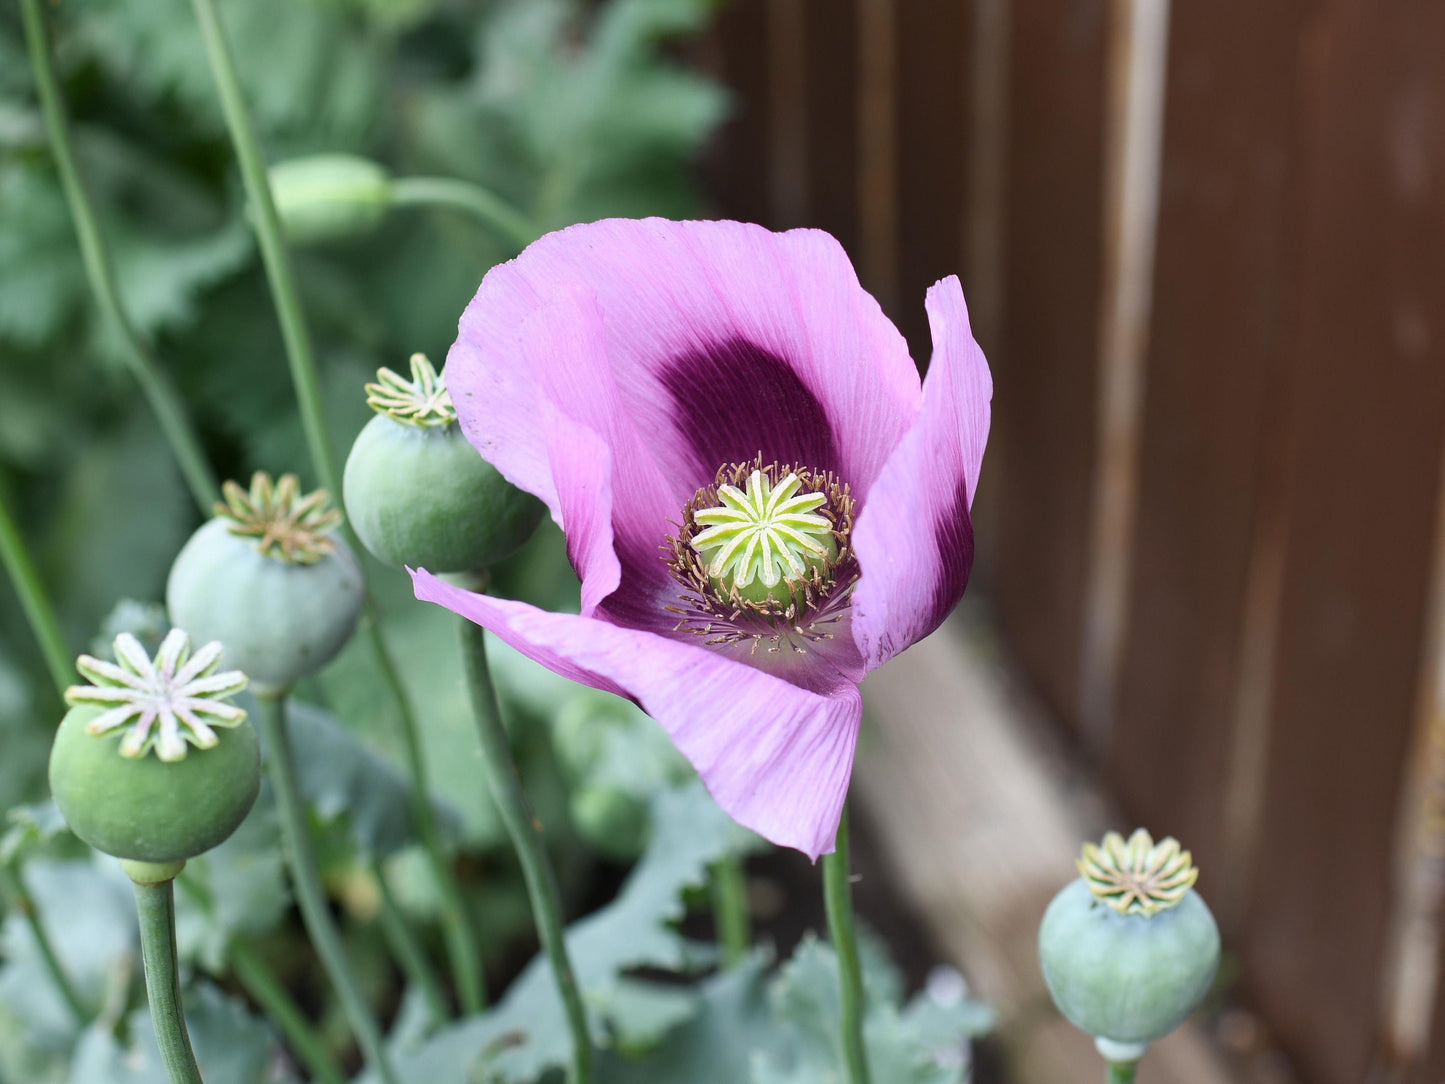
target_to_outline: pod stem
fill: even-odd
[[[443,844],[430,798],[429,780],[415,717],[399,673],[380,629],[379,614],[369,609],[368,627],[380,669],[393,689],[397,701],[403,748],[411,781],[410,797],[418,832],[439,891],[442,908],[442,928],[451,972],[456,986],[459,1003],[465,1015],[477,1014],[485,1008],[486,998],[479,943],[468,915],[462,891]],[[439,1019],[447,1019],[445,1010]]]
[[[587,1084],[591,1076],[591,1046],[584,1007],[565,941],[557,882],[542,842],[541,825],[532,812],[514,762],[486,658],[484,629],[462,618],[460,624],[467,680],[491,792],[523,871],[540,942],[549,961],[563,1004],[572,1040],[572,1059],[568,1072],[568,1084]]]
[[[0,863],[0,882],[29,927],[45,968],[73,1016],[77,1025],[82,1026],[89,1022],[91,1016],[60,960],[44,926],[37,908],[17,869],[6,863]]]
[[[172,1084],[203,1084],[191,1045],[181,1006],[176,941],[173,878],[155,883],[133,882],[137,908],[147,992],[153,1025],[162,1060]]]
[[[520,251],[538,237],[537,227],[518,209],[490,190],[467,180],[441,177],[409,177],[395,180],[392,185],[391,200],[393,206],[417,206],[456,209],[469,214],[484,226],[498,234]]]
[[[840,1005],[840,1031],[848,1084],[869,1084],[870,1078],[863,1033],[864,1003],[861,968],[852,906],[849,855],[848,809],[845,803],[840,819],[834,852],[822,857],[825,908],[830,935],[838,961]]]
[[[1134,1084],[1138,1061],[1119,1061],[1107,1060],[1106,1065],[1106,1084]]]
[[[12,583],[57,692],[61,695],[71,682],[74,672],[74,661],[67,648],[53,607],[18,529],[5,504],[3,490],[0,490],[0,561]]]
[[[730,854],[714,862],[710,871],[710,891],[715,925],[724,965],[729,968],[737,965],[745,958],[751,941],[750,919],[745,872],[741,860],[735,855]]]
[[[205,515],[221,493],[178,391],[158,361],[152,349],[131,320],[121,300],[110,255],[93,208],[74,159],[68,121],[54,69],[46,27],[39,0],[22,0],[21,4],[29,57],[38,91],[46,131],[77,234],[89,287],[103,315],[119,334],[128,368],[142,391],[178,463],[192,495]]]
[[[285,709],[285,695],[257,695],[260,728],[265,745],[266,766],[276,802],[285,852],[303,922],[326,972],[338,994],[366,1063],[385,1084],[399,1084],[384,1048],[380,1029],[353,976],[339,932],[331,915],[319,877],[289,739]]]
[[[310,457],[321,484],[337,498],[341,493],[340,476],[327,429],[315,356],[264,162],[226,33],[214,0],[193,0],[193,5],[250,206],[274,306],[279,323]],[[480,1011],[485,1002],[476,937],[467,921],[460,891],[431,817],[425,769],[409,698],[381,637],[378,612],[368,596],[366,604],[374,649],[397,702],[404,746],[407,754],[419,832],[443,895],[443,923],[449,957],[463,1008],[469,1013]],[[360,546],[349,523],[342,528],[353,548]]]
[[[382,862],[374,858],[370,866],[380,894],[380,919],[384,935],[408,981],[419,989],[427,1006],[436,1022],[446,1021],[450,1015],[446,998],[441,985],[424,951],[407,922],[390,888]]]

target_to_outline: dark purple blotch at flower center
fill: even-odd
[[[736,337],[678,355],[661,374],[661,382],[672,398],[677,425],[691,449],[690,467],[700,486],[711,480],[721,464],[748,462],[761,456],[762,462],[805,464],[822,471],[839,472],[840,460],[834,433],[822,404],[784,358],[746,339]]]

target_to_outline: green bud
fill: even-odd
[[[1187,853],[1171,838],[1156,844],[1142,828],[1127,841],[1109,832],[1100,848],[1088,844],[1079,865],[1082,876],[1064,888],[1049,905],[1040,928],[1038,950],[1044,978],[1058,1010],[1077,1027],[1104,1043],[1100,1049],[1131,1049],[1142,1055],[1142,1047],[1170,1032],[1194,1010],[1210,988],[1220,957],[1220,938],[1214,918],[1192,885],[1197,874]]]
[[[390,206],[392,191],[391,177],[382,166],[370,160],[353,155],[327,154],[294,159],[277,164],[270,169],[269,176],[273,199],[287,240],[302,245],[357,236],[372,230],[385,218]]]
[[[569,802],[571,817],[580,835],[592,846],[605,855],[618,860],[629,861],[638,858],[645,846],[649,824],[647,806],[642,800],[618,786],[607,784],[587,784],[574,791]]]
[[[222,641],[230,661],[244,670],[260,691],[281,691],[320,669],[338,653],[354,631],[363,601],[361,573],[353,553],[335,531],[341,515],[327,507],[324,490],[301,497],[296,477],[288,474],[273,484],[270,477],[258,471],[248,492],[231,481],[225,485],[226,503],[217,506],[217,516],[194,533],[173,564],[167,583],[167,603],[172,620],[202,638]]]
[[[422,354],[411,357],[412,381],[384,368],[378,372],[378,383],[367,386],[368,401],[379,414],[362,429],[344,467],[343,492],[348,516],[362,543],[383,563],[423,568],[436,573],[463,572],[485,569],[511,554],[531,537],[545,509],[537,499],[513,487],[463,437],[443,381]]]

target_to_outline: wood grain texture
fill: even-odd
[[[1333,4],[1320,31],[1324,74],[1309,103],[1315,132],[1308,190],[1298,197],[1306,217],[1300,335],[1292,367],[1293,424],[1287,462],[1291,485],[1259,847],[1242,945],[1246,985],[1308,1080],[1331,1084],[1359,1081],[1371,1060],[1381,1013],[1381,969],[1397,810],[1420,666],[1445,414],[1445,95],[1439,58],[1445,51],[1445,7],[1429,0]]]
[[[928,286],[949,274],[962,275],[967,260],[963,247],[963,224],[968,205],[968,164],[971,73],[970,5],[944,0],[911,0],[897,5],[898,89],[895,107],[897,113],[899,288],[896,322],[907,338],[915,361],[926,367],[931,349],[924,299]]]
[[[1200,865],[1203,889],[1216,887],[1224,865],[1223,807],[1238,692],[1240,644],[1261,486],[1283,412],[1281,380],[1295,330],[1300,174],[1301,72],[1304,29],[1317,4],[1292,1],[1262,8],[1249,0],[1230,0],[1208,6],[1178,4],[1172,15],[1154,291],[1145,392],[1127,629],[1108,759],[1110,779],[1132,819],[1185,841]]]
[[[967,975],[974,991],[997,1007],[1009,1081],[1019,1084],[1096,1084],[1104,1073],[1091,1041],[1054,1012],[1036,962],[1037,929],[1048,901],[1071,877],[1082,840],[1099,836],[1105,823],[1116,824],[1096,789],[1079,777],[1047,739],[1042,709],[1006,670],[987,641],[965,638],[954,621],[871,676],[864,688],[866,715],[854,785],[897,878],[929,926],[935,940]],[[1232,1078],[1193,1025],[1186,1025],[1153,1047],[1141,1065],[1138,1084],[1224,1084]]]
[[[805,0],[807,67],[807,224],[825,230],[838,239],[856,262],[859,255],[859,214],[858,23],[857,0]]]
[[[1011,13],[1003,338],[994,356],[995,386],[991,469],[997,471],[997,561],[995,589],[1001,623],[1010,643],[1050,705],[1068,720],[1077,702],[1091,487],[1097,443],[1095,416],[1099,306],[1101,297],[1103,112],[1105,100],[1106,0],[1015,0]]]

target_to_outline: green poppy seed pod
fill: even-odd
[[[348,517],[361,542],[383,563],[449,573],[482,570],[507,557],[531,537],[544,511],[541,501],[513,487],[470,445],[460,431],[445,384],[422,354],[411,357],[411,381],[384,367],[378,373],[378,383],[367,385],[368,403],[378,412],[357,437],[344,468],[343,493]]]
[[[363,602],[362,578],[356,558],[335,531],[341,514],[328,506],[324,490],[301,496],[295,475],[286,475],[274,484],[269,476],[258,471],[248,492],[232,481],[224,486],[226,503],[216,505],[217,516],[194,533],[173,564],[167,583],[167,604],[172,620],[200,637],[225,643],[228,659],[244,670],[259,691],[280,692],[321,668],[339,652],[354,631]]]
[[[1156,844],[1142,828],[1126,841],[1116,833],[1107,834],[1101,846],[1086,845],[1079,867],[1082,876],[1064,888],[1048,906],[1040,929],[1038,949],[1045,982],[1059,1011],[1077,1027],[1113,1048],[1141,1047],[1169,1033],[1195,1009],[1210,988],[1220,957],[1220,939],[1214,917],[1192,886],[1197,876],[1189,855],[1170,837]]]
[[[227,701],[247,683],[238,671],[215,673],[222,647],[212,642],[191,655],[189,637],[173,629],[152,661],[129,633],[115,638],[115,664],[81,655],[76,666],[93,684],[67,689],[66,699],[72,706],[56,732],[49,763],[49,781],[56,805],[74,833],[97,850],[131,862],[171,867],[215,847],[233,833],[252,807],[261,785],[259,740],[242,710]]]
[[[387,216],[392,196],[392,182],[386,169],[371,160],[352,155],[328,154],[295,159],[275,164],[268,173],[274,203],[288,242],[304,245],[362,235],[374,229]]]

